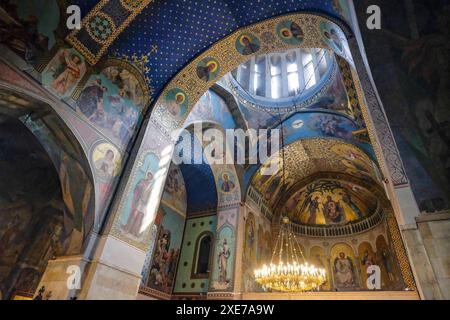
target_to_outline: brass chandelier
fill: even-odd
[[[275,246],[269,266],[265,265],[261,268],[254,271],[255,281],[261,285],[265,291],[270,291],[285,292],[292,293],[316,290],[326,281],[326,274],[325,269],[316,267],[307,263],[304,257],[300,246],[295,236],[292,231],[289,218],[283,217],[277,242]]]

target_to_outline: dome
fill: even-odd
[[[286,51],[254,56],[231,73],[235,83],[244,95],[248,95],[256,101],[263,104],[273,102],[280,103],[298,101],[309,96],[318,89],[319,89],[331,72],[333,61],[332,56],[328,50],[315,48],[309,49],[298,48]]]

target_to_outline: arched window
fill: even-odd
[[[243,89],[253,96],[261,97],[273,100],[294,97],[303,93],[316,86],[325,75],[332,65],[332,56],[329,50],[323,49],[302,49],[301,48],[288,50],[284,52],[255,56],[232,72],[232,74]]]
[[[213,240],[213,236],[211,232],[205,232],[200,234],[196,242],[195,255],[193,267],[193,277],[200,278],[207,278],[209,274],[210,270],[210,259]]]

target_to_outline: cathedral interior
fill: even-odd
[[[450,300],[450,65],[449,50],[450,4],[441,0],[294,0],[190,0],[0,0],[0,300],[242,300],[285,299]],[[276,272],[289,273],[284,269],[267,271],[266,267],[280,262],[290,249],[293,262],[314,265],[315,284],[310,288],[269,280]],[[369,28],[368,6],[382,8],[381,29]],[[82,21],[74,29],[69,26],[77,7]],[[219,136],[226,136],[226,141],[210,144]]]

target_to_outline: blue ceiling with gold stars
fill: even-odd
[[[336,6],[339,1],[335,0],[192,0],[175,0],[165,1],[155,0],[145,8],[115,41],[109,49],[109,55],[130,57],[135,56],[140,57],[149,53],[146,65],[148,67],[146,75],[150,81],[151,90],[153,98],[157,96],[172,77],[194,58],[213,44],[239,28],[279,15],[300,11],[315,12],[332,16],[340,20],[344,19]],[[72,2],[81,6],[83,14],[92,8],[98,1],[88,1],[76,0]]]

